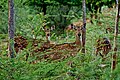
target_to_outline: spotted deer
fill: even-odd
[[[82,45],[82,33],[83,25],[82,21],[80,21],[72,23],[75,25],[75,35],[76,39],[75,43],[81,45]]]
[[[96,51],[95,50],[97,56],[99,52],[100,56],[104,57],[109,53],[111,49],[111,45],[110,40],[109,40],[106,38],[101,38],[97,40]]]
[[[52,32],[55,28],[55,25],[53,25],[49,28],[45,26],[44,25],[43,29],[45,33],[46,39],[46,41],[50,43],[51,42],[50,38],[51,34],[51,30]]]
[[[79,22],[75,22],[66,27],[66,29],[65,29],[67,34],[67,38],[68,40],[69,33],[70,31],[74,33],[75,39],[75,44],[80,45],[81,47],[82,42],[82,38],[81,33],[82,35],[82,29],[83,25],[82,21],[77,21]]]

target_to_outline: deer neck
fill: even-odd
[[[75,41],[77,45],[81,44],[80,37],[78,36],[76,36],[76,41]]]
[[[47,43],[48,42],[50,42],[50,36],[46,36]]]

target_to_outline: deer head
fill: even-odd
[[[43,31],[44,30],[47,42],[50,42],[51,31],[55,29],[55,25],[52,25],[50,28],[45,26],[43,27]]]
[[[76,26],[75,35],[76,39],[75,43],[76,45],[80,45],[81,47],[82,41],[82,35],[81,37],[82,33],[82,26]]]
[[[76,29],[74,28],[76,27],[72,24],[71,24],[67,26],[66,29],[68,31]]]
[[[83,25],[82,21],[80,21],[72,23],[75,25],[75,35],[76,39],[75,43],[80,46],[82,45],[82,30],[84,25]]]

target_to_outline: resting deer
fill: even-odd
[[[98,39],[97,41],[96,50],[96,54],[97,56],[99,52],[100,54],[100,56],[104,57],[105,56],[109,53],[111,49],[111,45],[110,41],[106,38],[101,38],[103,39]]]
[[[58,60],[68,58],[70,56],[75,56],[80,49],[81,47],[81,41],[82,27],[84,26],[80,25],[76,25],[75,28],[75,36],[76,38],[74,42],[70,43],[55,44],[51,44],[50,41],[51,43],[50,38],[50,29],[48,28],[49,29],[45,28],[44,29],[44,30],[46,34],[46,38],[47,42],[46,42],[39,48],[34,50],[34,52],[37,52],[35,53],[40,52],[44,52],[45,51],[51,53],[49,54],[44,54],[43,57],[45,59]],[[67,52],[69,54],[63,55],[63,54]],[[39,59],[39,56],[38,57]]]

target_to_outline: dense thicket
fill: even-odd
[[[66,26],[72,22],[72,20],[76,18],[76,19],[80,19],[80,18],[82,15],[82,1],[80,0],[63,0],[65,1],[57,0],[18,0],[20,1],[15,1],[15,16],[17,29],[21,30],[20,29],[21,26],[25,26],[27,25],[28,27],[28,24],[24,23],[24,22],[21,24],[17,23],[20,22],[24,19],[26,20],[30,18],[33,18],[32,14],[40,14],[38,13],[43,12],[44,16],[45,14],[47,18],[45,20],[51,24],[48,25],[53,25],[53,24],[59,27],[56,28],[63,30]],[[100,13],[102,6],[114,7],[112,6],[116,3],[115,2],[114,0],[99,0],[101,1],[93,0],[95,1],[91,0],[87,0],[86,2],[87,8],[87,13],[89,12],[93,13],[97,13],[98,10]],[[6,0],[2,0],[1,2],[0,0],[0,16],[1,14],[0,18],[1,20],[0,27],[1,29],[0,33],[7,33],[7,17],[8,17],[7,13],[8,9],[7,2]],[[19,12],[23,10],[22,9],[24,9],[26,10],[22,12]],[[23,8],[21,9],[19,8]],[[30,21],[29,19],[28,21]],[[3,16],[5,17],[2,17]],[[27,17],[24,17],[25,16]],[[5,27],[2,27],[3,26]]]

